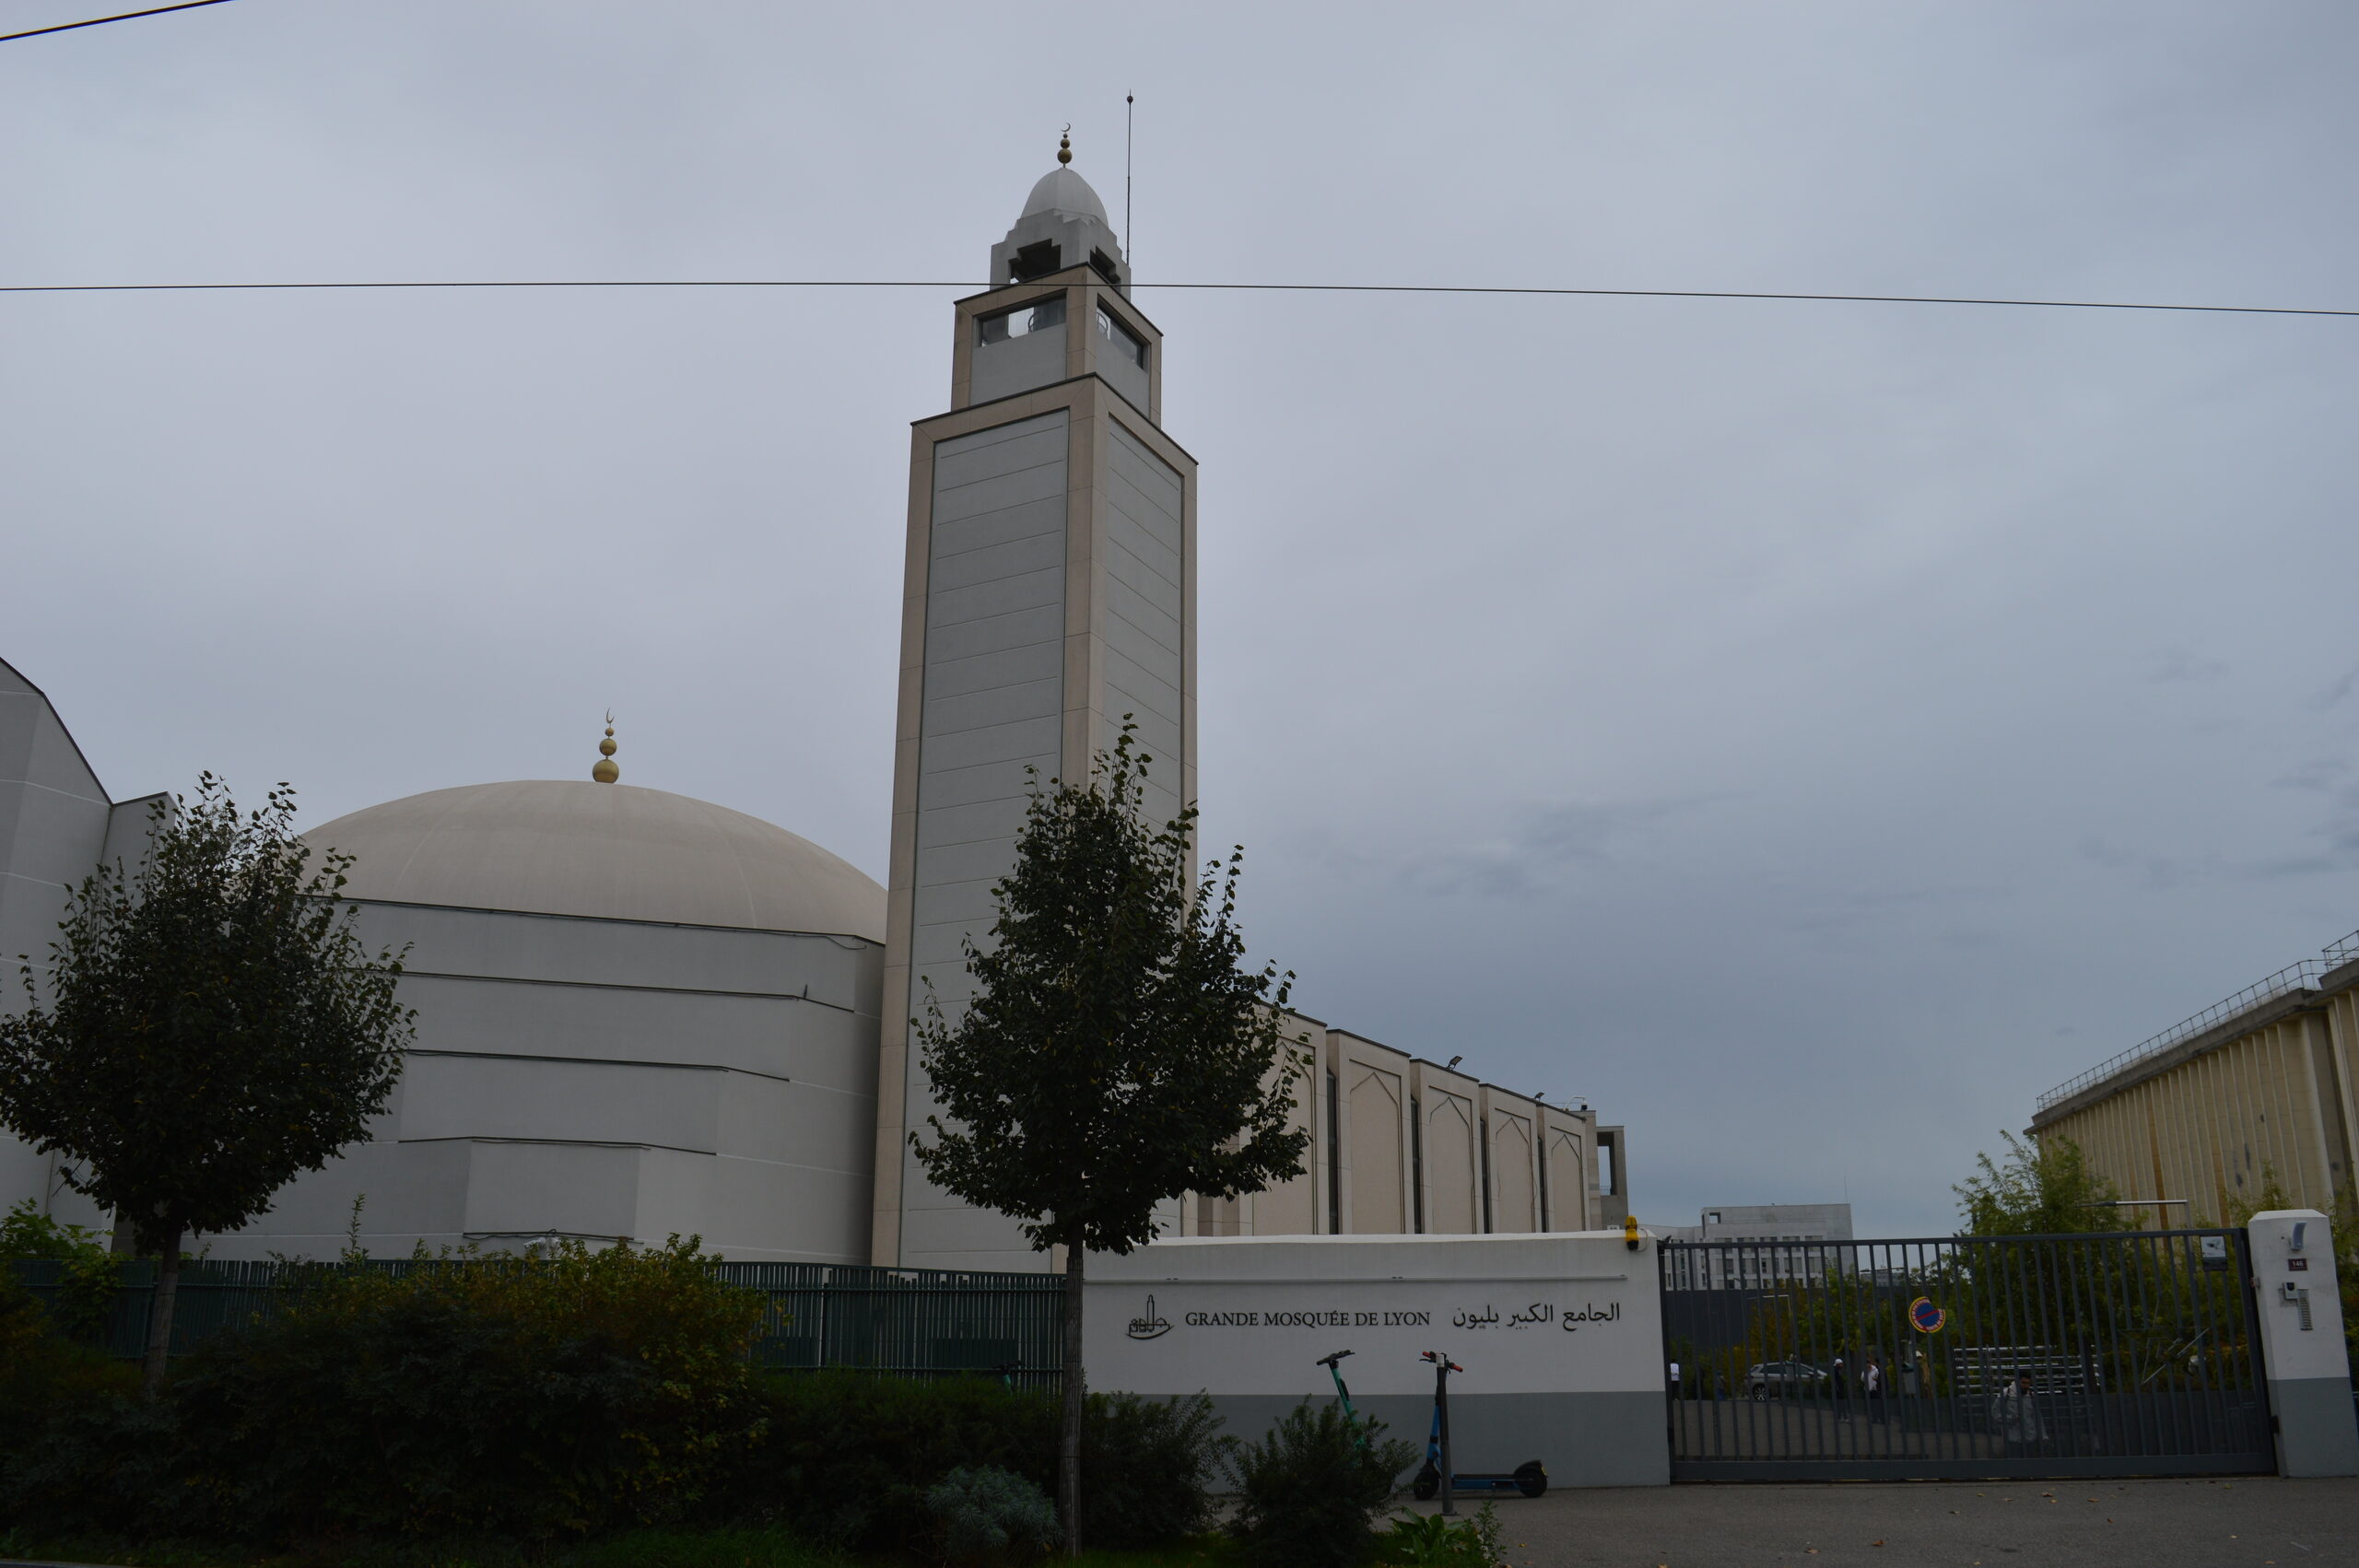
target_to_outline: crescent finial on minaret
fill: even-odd
[[[1070,137],[1071,125],[1068,122],[1061,137],[1058,160],[1061,165],[1070,165],[1072,158]]]
[[[613,759],[617,748],[614,736],[613,713],[608,709],[604,738],[599,744],[601,758],[593,767],[592,778],[596,782],[611,784],[618,780],[619,775],[618,766]]]

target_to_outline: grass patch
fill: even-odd
[[[1086,1551],[1078,1561],[1083,1568],[1231,1568],[1238,1562],[1231,1543],[1224,1537],[1204,1537],[1161,1549],[1130,1551]],[[1049,1561],[1051,1565],[1066,1564],[1070,1560],[1055,1556]]]
[[[118,1564],[132,1568],[249,1568],[266,1560],[253,1552],[191,1543],[156,1542],[138,1544],[96,1538],[51,1539],[13,1531],[0,1531],[0,1558],[32,1562]]]
[[[856,1560],[814,1548],[775,1528],[748,1527],[702,1530],[651,1529],[619,1533],[567,1549],[549,1559],[549,1568],[855,1568]]]
[[[776,1527],[647,1529],[620,1532],[572,1546],[532,1550],[511,1541],[321,1544],[308,1550],[275,1552],[182,1542],[132,1543],[100,1539],[42,1539],[14,1532],[0,1532],[0,1558],[135,1568],[906,1568],[896,1560],[839,1554],[816,1548]],[[1238,1560],[1225,1538],[1205,1537],[1155,1550],[1084,1552],[1079,1568],[1233,1568]],[[1043,1562],[1059,1568],[1068,1561],[1054,1555]]]

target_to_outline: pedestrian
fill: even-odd
[[[1877,1352],[1870,1352],[1860,1374],[1861,1388],[1870,1420],[1880,1423],[1884,1420],[1884,1372]]]
[[[1851,1419],[1848,1402],[1849,1382],[1845,1362],[1838,1356],[1833,1363],[1831,1369],[1832,1389],[1839,1421],[1848,1422]]]
[[[2033,1391],[2032,1377],[2025,1372],[1991,1398],[1991,1420],[1993,1428],[2001,1434],[2008,1457],[2025,1457],[2038,1453],[2047,1435]]]

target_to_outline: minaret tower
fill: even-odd
[[[969,994],[960,942],[990,928],[993,883],[1008,871],[1026,808],[1027,764],[1047,778],[1081,779],[1131,714],[1150,765],[1146,811],[1159,824],[1195,798],[1195,462],[1160,429],[1161,333],[1128,299],[1125,263],[1101,199],[1072,167],[1069,141],[991,256],[992,288],[957,302],[949,410],[913,426],[889,882],[884,1036],[879,1076],[873,1262],[910,1267],[1032,1270],[1048,1266],[1007,1217],[968,1207],[929,1183],[909,1153],[907,1134],[934,1108],[907,1021],[922,1011],[926,981],[949,1010]]]

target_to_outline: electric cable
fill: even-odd
[[[1868,303],[2359,318],[2359,309],[2180,303],[2175,302],[1686,289],[1654,289],[1522,286],[1251,282],[1189,282],[1137,280],[1125,290],[1249,291],[1414,294],[1521,297],[1573,297]],[[986,291],[1005,286],[957,280],[806,279],[592,279],[358,280],[182,283],[0,285],[0,294],[143,292],[652,288],[955,288]]]
[[[226,3],[226,0],[182,0],[182,3],[2,35],[0,41],[6,41],[97,26],[108,23]]]

